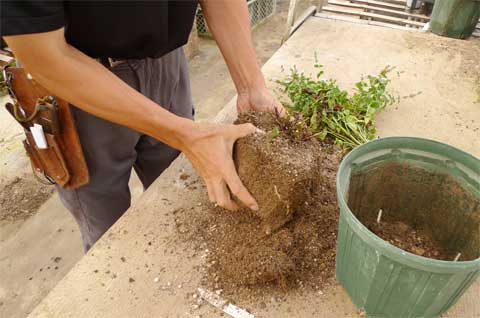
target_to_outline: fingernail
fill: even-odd
[[[257,127],[255,133],[260,134],[265,134],[265,131],[258,128]]]
[[[254,204],[252,205],[250,205],[250,209],[256,211],[260,210],[259,209],[258,205]]]

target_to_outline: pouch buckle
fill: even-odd
[[[116,59],[108,57],[107,59],[110,66],[112,68],[116,66],[121,64],[126,63],[127,60],[125,59]]]

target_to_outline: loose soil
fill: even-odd
[[[204,214],[194,210],[177,212],[177,229],[201,249],[207,259],[207,267],[204,284],[213,290],[221,289],[226,296],[235,295],[235,299],[242,299],[242,295],[250,299],[263,299],[259,296],[271,295],[279,290],[285,292],[290,289],[306,288],[316,290],[323,289],[330,285],[334,277],[336,236],[338,221],[338,212],[335,190],[335,179],[337,169],[343,154],[337,147],[330,145],[323,145],[316,140],[296,141],[281,132],[274,139],[269,133],[275,124],[274,117],[268,114],[261,115],[250,113],[240,117],[239,122],[251,122],[266,132],[265,134],[256,134],[239,141],[235,153],[236,162],[243,182],[256,198],[261,208],[257,213],[245,208],[235,212],[229,212],[211,205],[206,199],[202,202]],[[271,227],[266,231],[266,225]]]
[[[366,225],[369,229],[384,240],[401,249],[418,255],[430,258],[447,260],[451,260],[454,258],[449,258],[449,253],[446,252],[444,248],[427,233],[423,230],[416,230],[406,223],[401,221],[396,221],[392,222],[371,222]]]
[[[20,178],[18,177],[13,180],[2,187],[2,191],[0,191],[0,221],[14,221],[27,219],[27,218],[36,213],[39,207],[53,194],[54,190],[53,186],[44,185],[35,180],[27,178]]]

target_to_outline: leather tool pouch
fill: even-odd
[[[43,181],[47,181],[52,184],[57,184],[62,187],[72,189],[77,188],[88,183],[89,179],[88,167],[86,163],[69,104],[65,101],[50,95],[49,92],[28,76],[22,68],[8,67],[3,70],[6,84],[13,103],[6,103],[6,108],[23,127],[25,131],[26,138],[23,142],[26,152],[30,159],[34,175]],[[38,147],[30,130],[35,124],[41,125],[44,133],[47,147]]]

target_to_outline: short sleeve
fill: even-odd
[[[0,32],[0,36],[16,35],[47,32],[62,28],[65,24],[65,18],[63,1],[38,1],[34,0],[30,1],[22,1],[0,0],[0,21],[1,19]]]

